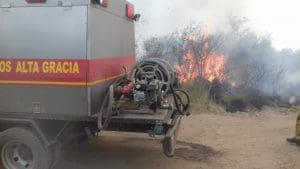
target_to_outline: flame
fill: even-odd
[[[224,55],[209,55],[206,60],[203,69],[204,67],[203,76],[204,78],[211,82],[216,79],[223,81],[225,77],[224,77],[225,59]]]
[[[189,81],[195,80],[198,76],[198,72],[196,70],[197,62],[194,57],[192,53],[185,53],[183,57],[184,57],[184,60],[185,64],[178,66],[180,65],[175,66],[175,67],[179,74],[179,78],[180,82],[185,83]]]
[[[181,65],[178,65],[175,67],[179,74],[179,79],[181,83],[185,83],[187,82],[196,80],[196,79],[201,77],[211,82],[216,79],[220,81],[228,80],[228,77],[226,77],[225,72],[225,67],[226,63],[225,56],[221,54],[217,54],[217,53],[213,51],[209,51],[209,47],[208,40],[209,36],[205,34],[202,38],[203,44],[201,50],[200,56],[196,56],[192,50],[190,49],[184,49],[183,59]],[[195,38],[187,38],[187,43],[191,43]]]

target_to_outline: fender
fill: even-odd
[[[29,119],[24,119],[8,118],[0,118],[0,123],[2,124],[22,126],[28,126],[32,128],[38,135],[46,147],[53,145],[52,144],[51,142],[42,131],[40,127],[36,122],[35,120]]]

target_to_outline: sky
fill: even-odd
[[[266,34],[271,35],[274,47],[279,50],[285,48],[290,48],[295,50],[300,49],[300,0],[128,0],[135,5],[135,11],[142,15],[141,20],[136,25],[137,38],[146,38],[155,35],[163,35],[179,29],[191,22],[200,22],[216,30],[226,29],[227,19],[229,15],[248,18],[248,26],[259,34],[265,35]]]

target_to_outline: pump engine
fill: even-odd
[[[155,113],[158,108],[167,108],[171,105],[167,101],[168,96],[171,94],[175,95],[174,99],[178,101],[176,103],[185,104],[185,108],[188,103],[181,103],[183,99],[181,98],[179,94],[176,94],[174,88],[178,88],[179,84],[176,72],[173,68],[169,63],[162,59],[157,58],[153,59],[147,59],[136,65],[130,74],[125,83],[123,82],[118,88],[117,92],[119,96],[121,95],[132,100],[138,109],[149,109],[154,111]],[[185,94],[186,98],[189,97]]]

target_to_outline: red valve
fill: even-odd
[[[129,97],[133,96],[132,95],[132,89],[134,88],[134,84],[132,83],[130,83],[122,87],[121,92],[124,96]]]

